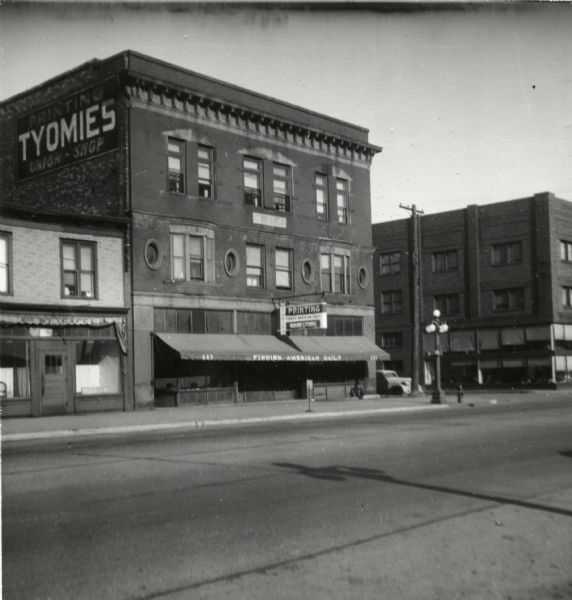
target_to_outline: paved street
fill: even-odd
[[[138,439],[89,438],[53,445],[7,448],[3,456],[3,589],[5,599],[191,599],[386,598],[421,600],[464,598],[543,599],[572,598],[572,423],[570,406],[563,398],[558,402],[442,410],[405,414],[370,414],[354,418],[245,425],[226,429],[186,431]]]

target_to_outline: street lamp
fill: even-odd
[[[441,386],[441,353],[440,334],[447,332],[449,328],[447,324],[441,321],[441,312],[437,309],[433,311],[433,319],[431,323],[426,326],[425,331],[428,333],[435,333],[435,388],[432,394],[432,404],[440,404],[441,402],[442,391]]]

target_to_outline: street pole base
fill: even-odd
[[[432,393],[432,397],[431,404],[440,404],[442,403],[441,400],[442,393],[439,391],[435,391]]]

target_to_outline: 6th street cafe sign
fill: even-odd
[[[281,302],[280,307],[280,334],[285,335],[290,331],[308,329],[327,329],[327,315],[325,303],[300,304],[292,305]]]
[[[83,91],[18,119],[17,124],[17,178],[21,179],[29,177],[115,149],[119,143],[116,91],[111,80],[100,85]]]

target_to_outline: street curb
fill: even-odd
[[[210,427],[290,421],[314,419],[340,418],[338,417],[380,414],[395,414],[449,408],[448,404],[438,405],[399,407],[376,409],[329,412],[320,413],[316,412],[309,412],[293,415],[279,415],[267,417],[252,417],[198,420],[173,423],[88,428],[7,434],[1,436],[2,443],[10,442],[63,439],[121,434],[130,434],[179,430],[179,431],[205,429]]]

